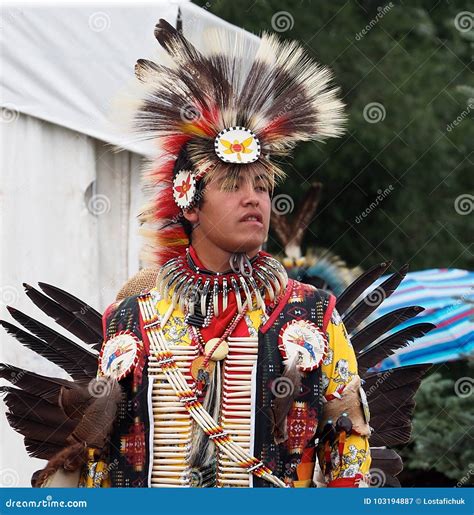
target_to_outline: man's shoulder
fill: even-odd
[[[319,288],[307,283],[304,283],[294,279],[290,279],[288,287],[292,288],[291,295],[299,295],[310,298],[314,298],[319,299],[323,301],[329,301],[334,295],[327,290]]]
[[[140,331],[141,320],[140,313],[140,309],[138,301],[140,294],[136,294],[116,301],[109,305],[105,311],[102,318],[103,332],[106,338],[110,338],[118,333],[125,331],[131,331],[133,332]]]
[[[124,300],[130,297],[135,298],[141,294],[147,293],[155,287],[157,277],[159,270],[158,268],[143,268],[125,282],[118,293],[116,297],[118,301]]]
[[[120,299],[116,300],[109,305],[104,312],[104,316],[112,314],[125,309],[125,310],[135,306],[137,302],[139,295],[133,295]]]
[[[140,295],[154,291],[156,284],[156,278],[159,270],[156,268],[145,268],[140,270],[133,276],[126,281],[120,289],[116,297],[116,300],[110,304],[104,312],[104,316],[110,316],[110,314],[124,309],[126,310],[137,305],[137,300]]]

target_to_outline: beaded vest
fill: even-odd
[[[244,319],[248,334],[232,334],[228,339],[228,355],[220,362],[221,396],[215,414],[217,421],[232,438],[251,455],[259,459],[289,486],[298,486],[304,464],[315,460],[315,440],[318,419],[322,408],[322,389],[320,368],[304,374],[300,390],[296,392],[286,420],[287,438],[283,443],[275,444],[270,413],[276,397],[285,386],[281,378],[284,367],[278,341],[282,328],[292,320],[308,320],[324,331],[330,314],[328,293],[294,281],[290,281],[276,303],[263,312],[256,297]],[[264,487],[271,486],[261,478],[252,476],[216,447],[213,458],[206,466],[189,462],[192,446],[199,428],[179,400],[149,347],[135,296],[126,298],[118,305],[113,305],[105,315],[106,337],[111,338],[119,332],[131,332],[142,342],[139,358],[132,372],[121,380],[124,395],[110,443],[109,465],[112,487],[183,487],[190,486],[249,487]],[[190,386],[194,385],[190,367],[201,351],[189,335],[189,320],[180,308],[179,301],[172,307],[172,291],[162,292],[157,288],[151,291],[159,317],[172,310],[165,334],[169,350]],[[204,322],[205,314],[198,308],[194,314]],[[211,295],[203,307],[214,301]],[[246,299],[244,288],[242,298]]]

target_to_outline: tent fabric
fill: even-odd
[[[164,54],[154,37],[154,27],[160,17],[175,25],[179,6],[182,12],[183,33],[196,45],[201,44],[206,29],[225,27],[231,31],[239,32],[243,31],[188,1],[158,0],[150,4],[106,5],[87,3],[80,5],[7,6],[2,8],[2,28],[0,32],[2,51],[0,105],[8,109],[12,118],[18,113],[27,114],[76,131],[135,152],[147,155],[153,153],[150,144],[133,142],[124,138],[117,130],[114,120],[112,102],[134,79],[134,65],[138,58],[163,60]],[[249,38],[259,39],[249,34]]]
[[[13,322],[5,306],[11,305],[64,334],[71,336],[33,305],[23,292],[22,282],[35,286],[40,281],[57,285],[86,300],[97,309],[103,309],[112,302],[124,281],[138,269],[138,254],[140,243],[136,215],[142,202],[139,181],[140,156],[127,151],[115,153],[103,142],[36,118],[20,114],[14,120],[0,125],[1,154],[2,166],[0,192],[0,236],[2,243],[0,258],[0,318]],[[29,486],[30,475],[44,465],[42,461],[28,458],[21,437],[11,429],[3,418],[0,430],[2,442],[0,485],[5,486]],[[64,376],[58,368],[24,347],[2,329],[1,334],[1,361],[49,375]],[[0,402],[0,411],[4,411],[4,404]]]
[[[388,334],[402,329],[415,323],[434,323],[437,327],[424,336],[406,347],[399,350],[392,356],[386,359],[376,368],[381,371],[396,366],[412,365],[423,363],[438,363],[466,358],[474,352],[474,272],[458,269],[447,269],[439,268],[409,273],[395,292],[374,313],[369,321],[401,307],[412,305],[422,306],[426,309],[414,318],[399,325]],[[383,277],[375,284],[379,284],[387,277]]]

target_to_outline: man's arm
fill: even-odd
[[[318,457],[327,487],[351,487],[368,486],[369,480],[368,476],[371,460],[368,440],[370,433],[370,428],[366,422],[361,402],[359,389],[360,385],[355,354],[339,315],[335,310],[327,327],[329,343],[328,353],[322,364],[323,385],[325,393],[325,401],[320,427],[323,433],[318,446]]]

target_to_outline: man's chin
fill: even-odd
[[[228,245],[226,250],[231,253],[241,253],[245,252],[250,258],[256,255],[263,245],[264,241],[260,239],[256,239],[254,240],[248,241],[232,244],[234,245]]]

